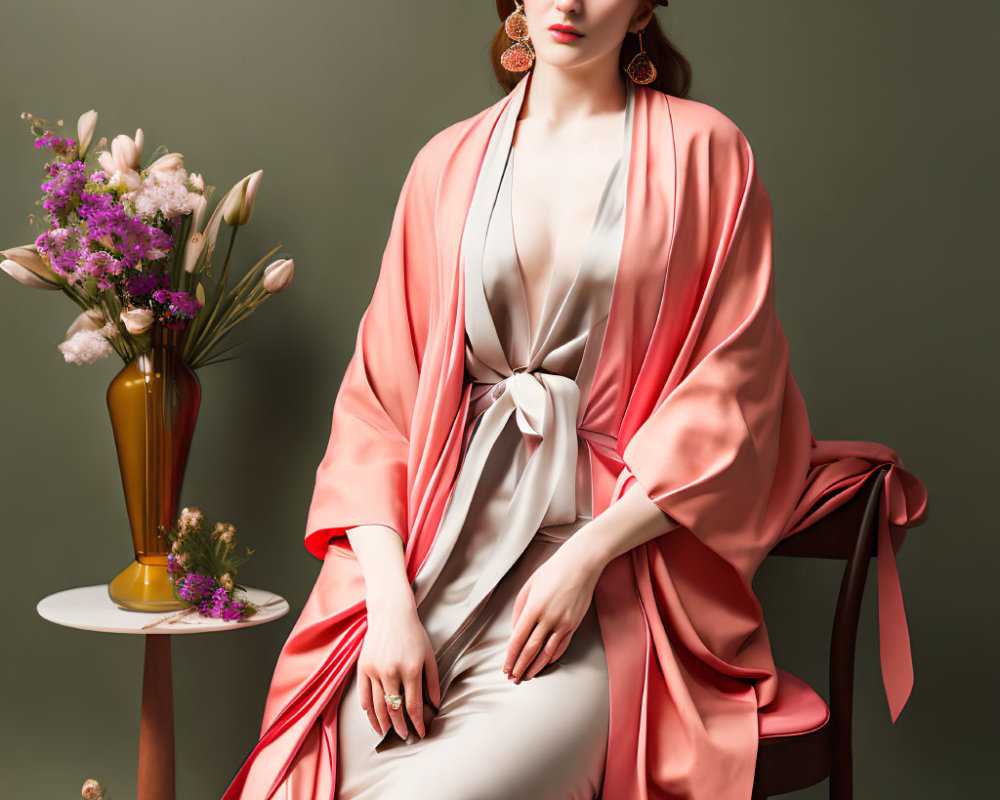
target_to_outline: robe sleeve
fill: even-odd
[[[625,466],[614,491],[617,497],[636,481],[659,508],[704,541],[725,542],[727,534],[735,547],[740,534],[763,525],[769,495],[778,470],[783,408],[787,397],[798,393],[789,374],[787,341],[775,314],[772,263],[772,216],[770,199],[756,171],[750,146],[739,128],[725,117],[705,139],[693,146],[676,198],[676,226],[685,226],[667,269],[667,291],[690,292],[689,312],[668,337],[680,341],[677,359],[659,367],[669,358],[648,352],[643,369],[667,373],[637,389],[633,401],[639,404],[641,421],[630,437],[620,437],[621,456]]]
[[[365,524],[381,524],[396,532],[405,545],[408,535],[408,470],[410,433],[422,357],[427,342],[430,319],[430,275],[426,265],[433,263],[431,185],[427,173],[425,147],[416,156],[401,189],[373,295],[361,319],[353,352],[335,399],[328,444],[318,468],[306,524],[305,549],[322,560],[333,538],[342,537],[335,545],[349,549],[346,529]]]

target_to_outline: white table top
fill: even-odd
[[[104,632],[135,634],[173,634],[200,633],[241,629],[266,623],[284,616],[289,610],[289,603],[277,594],[248,586],[245,593],[237,589],[237,599],[246,599],[258,606],[259,612],[243,621],[229,621],[203,616],[193,607],[179,611],[163,612],[141,612],[125,610],[117,606],[108,593],[108,583],[65,590],[45,597],[37,604],[36,609],[43,618],[54,623],[79,629]]]

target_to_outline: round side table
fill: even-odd
[[[264,590],[247,587],[244,597],[259,608],[257,614],[245,620],[236,622],[204,617],[192,608],[173,612],[135,612],[122,609],[110,598],[107,583],[65,590],[48,596],[38,603],[36,608],[41,617],[56,624],[91,631],[145,635],[145,650],[139,746],[137,800],[175,800],[174,722],[170,640],[172,635],[238,630],[270,622],[288,613],[289,605],[283,597]],[[244,599],[242,590],[237,597]]]

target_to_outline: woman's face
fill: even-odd
[[[621,46],[627,32],[642,29],[652,16],[654,5],[650,0],[522,0],[530,37],[537,59],[560,68],[574,68],[606,60],[617,61]]]

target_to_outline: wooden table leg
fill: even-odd
[[[137,800],[175,800],[175,774],[174,731],[170,634],[146,634],[139,749]]]

